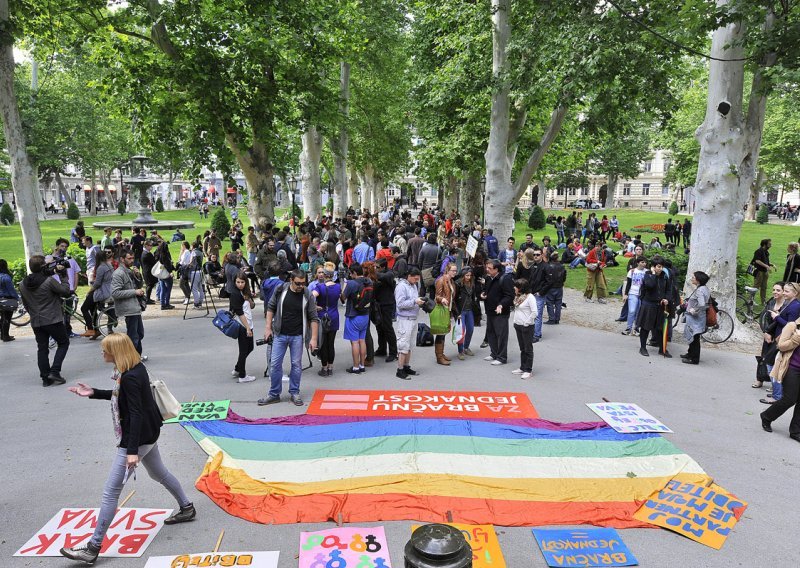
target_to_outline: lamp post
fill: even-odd
[[[290,216],[292,220],[292,225],[293,235],[296,235],[296,229],[297,221],[295,215],[295,194],[298,183],[298,181],[294,175],[294,174],[288,179],[290,194]]]
[[[482,228],[485,228],[485,203],[486,195],[485,191],[486,185],[486,176],[484,175],[481,179],[482,205],[481,220],[481,224]]]

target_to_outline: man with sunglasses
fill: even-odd
[[[289,375],[289,390],[291,402],[297,406],[304,406],[300,393],[300,383],[302,371],[302,355],[304,341],[312,352],[318,348],[319,319],[317,312],[315,298],[306,285],[306,276],[304,271],[296,269],[289,273],[289,281],[277,288],[270,299],[267,308],[264,339],[268,341],[273,336],[270,363],[270,375],[271,385],[267,396],[258,400],[258,406],[279,403],[282,389],[283,362],[287,349],[290,353],[291,369]]]

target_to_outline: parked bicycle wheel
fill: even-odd
[[[110,315],[108,311],[100,310],[97,315],[97,326],[96,328],[104,337],[114,332],[114,328],[118,325],[117,319],[111,315]]]
[[[707,330],[700,338],[709,343],[716,344],[722,343],[728,340],[732,335],[734,327],[734,321],[731,315],[725,311],[719,310],[717,313],[717,325],[709,328]]]
[[[738,296],[736,303],[736,312],[737,320],[744,324],[746,324],[753,319],[752,310],[752,305],[748,306],[748,302],[743,296]]]
[[[18,308],[13,313],[11,317],[10,323],[15,326],[20,327],[30,324],[30,315],[24,307],[20,304]]]

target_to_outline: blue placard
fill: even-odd
[[[582,567],[631,566],[638,565],[638,561],[622,541],[617,531],[611,528],[591,528],[587,529],[532,529],[533,534],[549,567]]]

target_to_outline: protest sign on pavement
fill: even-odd
[[[670,481],[665,488],[652,494],[634,515],[635,519],[668,529],[713,548],[719,550],[743,513],[748,504],[714,483],[707,487],[700,485]]]
[[[177,417],[164,421],[164,423],[176,423],[188,421],[222,420],[226,419],[231,400],[221,400],[219,401],[201,401],[183,402],[181,412]]]
[[[472,568],[504,568],[506,566],[495,530],[493,525],[473,525],[453,523],[445,523],[461,531],[464,537],[471,546],[473,553]],[[421,525],[412,525],[411,530],[412,534]]]
[[[59,551],[63,546],[68,548],[85,545],[92,535],[96,526],[99,508],[64,508],[55,515],[16,552],[14,556],[61,556]],[[124,508],[118,510],[109,528],[101,547],[100,556],[111,557],[140,557],[161,529],[166,518],[172,513],[172,509],[160,509]]]
[[[638,565],[638,561],[623,542],[617,531],[611,528],[589,528],[585,529],[532,529],[534,536],[549,567],[588,567],[611,566],[631,566]]]
[[[231,567],[246,566],[250,568],[278,568],[279,551],[256,551],[254,552],[207,552],[150,557],[143,568],[180,568],[203,567]]]
[[[343,527],[311,532],[302,532],[300,536],[299,559],[299,568],[316,568],[320,566],[342,566],[368,568],[391,568],[391,563],[384,528],[379,527]]]
[[[624,433],[662,432],[673,433],[670,429],[637,405],[630,403],[605,402],[601,403],[587,403],[588,407],[617,432]]]

